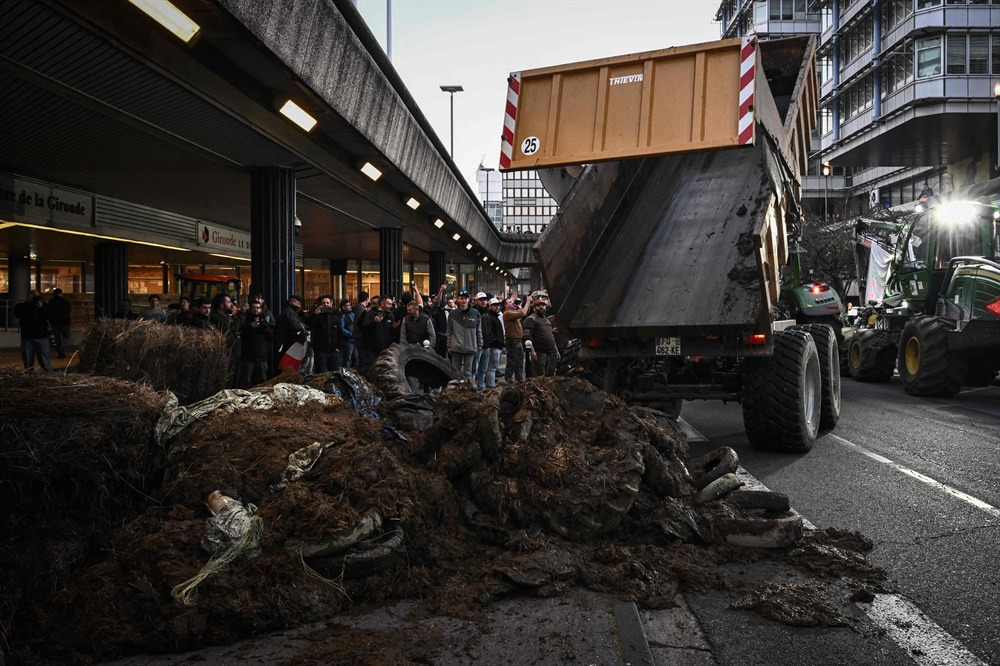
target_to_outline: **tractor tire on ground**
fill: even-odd
[[[897,367],[903,387],[908,394],[920,396],[949,396],[958,393],[966,376],[967,369],[965,364],[948,352],[947,332],[955,327],[950,320],[941,317],[927,316],[915,316],[907,323],[903,330],[898,350]]]
[[[378,355],[368,372],[368,378],[372,383],[389,401],[413,393],[407,381],[407,376],[416,377],[425,388],[442,388],[450,381],[464,379],[464,375],[445,359],[418,345],[395,343]]]
[[[743,395],[742,400],[743,418],[747,436],[751,445],[758,449],[802,453],[811,449],[818,435],[822,400],[820,361],[815,342],[809,334],[800,330],[785,330],[776,333],[773,357],[754,357],[746,359],[743,371]]]
[[[807,332],[812,336],[817,348],[820,360],[822,387],[822,402],[820,424],[820,431],[825,432],[831,431],[838,423],[841,410],[841,390],[839,353],[836,335],[832,328],[825,324],[807,324],[796,328]]]
[[[857,382],[886,383],[892,378],[895,362],[894,356],[888,349],[875,353],[871,351],[866,352],[865,347],[859,339],[853,339],[850,344],[848,351],[848,365],[851,377]]]

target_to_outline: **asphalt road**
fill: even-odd
[[[888,628],[871,621],[859,607],[861,622],[851,629],[794,629],[725,612],[723,599],[693,600],[692,607],[705,629],[719,663],[975,663],[1000,664],[1000,473],[1000,387],[968,390],[948,400],[908,397],[895,377],[890,384],[865,384],[843,379],[843,407],[839,425],[806,455],[792,455],[758,452],[750,447],[744,435],[740,405],[711,402],[686,402],[682,417],[709,441],[691,443],[692,457],[725,444],[737,450],[742,466],[771,489],[788,494],[795,509],[820,528],[833,527],[858,530],[874,541],[875,547],[867,559],[887,570],[892,591],[914,604],[944,632],[942,641],[951,643],[951,657],[932,653],[934,641],[910,643],[893,636],[903,630],[919,636],[933,632],[913,629],[911,621],[897,618]]]

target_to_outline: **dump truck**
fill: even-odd
[[[781,317],[779,269],[789,261],[788,228],[801,220],[799,174],[804,170],[817,107],[814,36],[759,42],[753,36],[513,73],[509,76],[500,169],[538,169],[560,208],[533,250],[555,309],[558,325],[582,341],[580,358],[592,365],[604,388],[632,403],[677,413],[683,400],[716,399],[741,402],[747,438],[756,448],[803,452],[837,423],[840,411],[839,355],[834,330],[826,324],[801,325]]]
[[[897,220],[858,219],[855,230],[859,285],[869,299],[867,316],[861,318],[845,342],[848,366],[855,381],[888,382],[895,369],[906,392],[922,396],[952,396],[964,386],[984,386],[995,380],[1000,367],[1000,211],[989,204],[953,199],[926,206]],[[877,270],[876,254],[883,254],[886,268]],[[884,290],[869,288],[872,281],[884,284]]]

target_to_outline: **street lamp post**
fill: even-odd
[[[489,196],[490,192],[490,173],[496,169],[480,166],[480,170],[486,173],[486,184],[485,207],[488,216],[492,222],[496,223],[492,216],[489,206],[490,198]]]
[[[822,166],[822,173],[824,177],[824,224],[828,223],[828,187],[829,177],[831,173],[831,166],[829,162],[825,162]]]
[[[463,87],[459,85],[441,85],[439,89],[450,94],[450,155],[454,160],[454,107],[453,103],[454,97],[454,93],[463,91]]]

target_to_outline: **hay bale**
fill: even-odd
[[[153,429],[166,404],[166,397],[145,386],[117,379],[74,374],[2,372],[0,376],[0,501],[0,572],[0,631],[5,639],[14,629],[14,622],[28,622],[22,610],[26,602],[59,587],[105,551],[120,523],[139,512],[148,503],[148,494],[157,481],[157,451],[153,443]]]
[[[168,326],[147,320],[131,321],[112,319],[99,319],[87,332],[81,345],[79,367],[85,372],[145,383],[157,390],[170,390],[176,394],[181,404],[188,404],[210,396],[225,388],[229,381],[229,353],[224,335],[220,332],[184,326]]]

